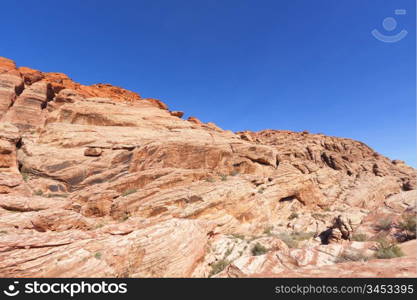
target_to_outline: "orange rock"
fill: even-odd
[[[23,67],[17,68],[13,61],[0,57],[0,268],[4,277],[82,276],[203,277],[210,276],[333,276],[357,271],[359,275],[397,276],[392,269],[405,276],[411,275],[410,257],[390,260],[386,269],[380,261],[371,261],[368,266],[359,263],[337,264],[337,258],[344,251],[360,250],[372,254],[371,243],[349,242],[357,231],[376,238],[375,225],[383,215],[394,218],[387,236],[393,239],[398,235],[398,225],[402,215],[413,211],[417,183],[414,169],[399,161],[393,161],[377,153],[361,142],[311,133],[274,130],[235,132],[223,130],[212,123],[204,123],[194,117],[183,120],[181,111],[169,111],[167,105],[157,99],[141,98],[138,94],[108,84],[84,85],[75,82],[63,73],[46,73]],[[329,226],[332,230],[331,238],[338,243],[322,245],[319,237]],[[213,274],[216,264],[224,267],[226,257],[229,264],[223,273]],[[394,260],[405,265],[403,272],[395,265]],[[252,250],[258,244],[258,250],[255,256]],[[341,222],[333,226],[339,215]]]
[[[177,116],[176,117],[182,118],[182,117],[184,114],[184,112],[178,111],[172,111],[169,113],[173,116]]]
[[[87,156],[91,156],[96,157],[101,155],[102,154],[102,150],[98,148],[88,148],[84,151],[84,155]]]
[[[194,117],[193,118],[192,116],[188,118],[187,121],[200,125],[203,124],[198,118]]]

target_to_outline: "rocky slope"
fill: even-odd
[[[399,160],[393,161],[377,153],[361,142],[318,134],[271,130],[235,133],[223,130],[211,123],[204,124],[196,118],[182,119],[183,112],[169,110],[166,104],[108,84],[84,86],[59,73],[45,73],[24,67],[18,68],[10,59],[0,58],[0,277],[173,277],[324,276],[416,276],[415,223],[416,171]],[[391,252],[387,259],[376,259],[386,252]]]

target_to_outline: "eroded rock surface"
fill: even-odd
[[[0,58],[0,275],[7,277],[85,277],[89,276],[132,277],[283,276],[333,276],[337,274],[351,275],[350,270],[360,276],[415,276],[415,255],[413,261],[408,248],[406,257],[383,260],[390,266],[385,268],[380,260],[370,260],[366,266],[356,261],[338,262],[345,252],[361,250],[361,255],[373,257],[377,251],[375,242],[382,236],[377,223],[388,216],[392,222],[383,231],[385,238],[402,242],[411,238],[409,233],[401,240],[403,216],[415,216],[416,171],[399,160],[391,160],[379,154],[361,142],[317,134],[272,130],[233,133],[193,117],[183,120],[181,111],[170,111],[166,103],[106,84],[86,86],[73,82],[66,74],[42,72],[18,66],[11,60]],[[353,241],[358,233],[366,234],[371,241]],[[325,242],[319,237],[327,230],[331,230]]]

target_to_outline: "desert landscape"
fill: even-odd
[[[184,112],[169,110],[169,100],[151,99],[109,84],[81,85],[62,73],[46,73],[26,67],[18,67],[13,60],[0,57],[0,277],[247,277],[416,277],[416,237],[415,224],[417,191],[416,170],[401,161],[384,157],[360,141],[314,133],[273,130],[233,132],[219,128],[216,124],[201,122],[197,116],[183,119]]]

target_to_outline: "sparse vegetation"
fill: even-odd
[[[215,181],[215,179],[211,177],[209,177],[204,180],[207,182],[214,183]]]
[[[245,236],[241,234],[232,234],[232,235],[234,238],[244,240],[245,238]]]
[[[370,238],[369,240],[372,241],[378,242],[378,243],[387,239],[388,237],[388,233],[386,232],[380,232]]]
[[[27,182],[29,179],[30,178],[28,173],[22,173],[22,177],[25,182]]]
[[[407,214],[402,216],[402,220],[399,223],[398,227],[405,233],[407,241],[408,240],[417,238],[416,237],[416,216],[415,216],[411,214]]]
[[[66,198],[70,195],[65,193],[63,194],[51,193],[46,196],[49,198],[57,197],[62,198]]]
[[[416,229],[416,217],[411,215],[406,215],[405,217],[404,215],[402,221],[400,221],[399,226],[400,229],[410,231],[415,231]]]
[[[101,259],[102,255],[101,252],[96,252],[94,255],[95,258],[97,259]]]
[[[221,181],[227,181],[227,175],[222,174],[221,177]]]
[[[95,225],[95,229],[98,229],[104,226],[104,224],[103,223],[99,223]]]
[[[237,176],[239,173],[239,171],[235,170],[234,170],[229,174],[232,176]]]
[[[122,216],[121,221],[123,222],[129,219],[131,215],[130,214],[129,212],[124,212]]]
[[[258,193],[263,194],[263,193],[265,190],[264,186],[263,188],[262,186],[258,191]]]
[[[270,226],[265,228],[263,233],[269,236],[272,235],[273,226]]]
[[[326,217],[327,216],[326,214],[318,213],[314,213],[313,212],[312,217],[316,219],[321,219]]]
[[[297,248],[299,243],[299,242],[313,238],[315,236],[315,232],[292,232],[291,234],[284,232],[281,233],[276,236],[283,241],[289,248]]]
[[[268,249],[259,243],[256,243],[252,249],[251,250],[252,255],[257,256],[262,255],[268,252]]]
[[[309,240],[310,239],[315,236],[315,232],[293,232],[291,235],[292,238],[297,241]]]
[[[225,257],[228,257],[232,252],[234,247],[230,248],[229,247],[225,253]]]
[[[295,240],[294,240],[292,236],[287,233],[280,233],[279,235],[278,233],[278,238],[282,240],[289,248],[297,248],[298,246],[298,242]]]
[[[352,238],[350,238],[354,241],[358,241],[361,242],[367,241],[369,239],[367,235],[363,233],[353,233]]]
[[[211,277],[219,273],[225,269],[230,263],[228,260],[224,259],[217,261],[216,263],[212,264],[211,268],[212,268],[210,272],[209,277]]]
[[[344,251],[336,260],[336,261],[334,262],[339,263],[354,261],[366,261],[370,259],[370,258],[362,253],[358,252],[356,252]]]
[[[299,217],[298,213],[294,212],[292,213],[291,214],[288,218],[290,220],[295,219]]]
[[[129,189],[125,191],[122,193],[122,196],[124,197],[137,192],[137,189]]]
[[[43,195],[43,191],[39,190],[35,191],[34,195],[38,196],[42,196]]]
[[[380,240],[378,244],[377,249],[375,255],[376,258],[383,259],[387,259],[391,258],[400,257],[404,255],[404,254],[399,246],[394,243],[390,242],[386,240]]]
[[[378,231],[389,231],[387,230],[391,229],[392,223],[392,219],[390,218],[383,218],[375,225],[375,229]]]

